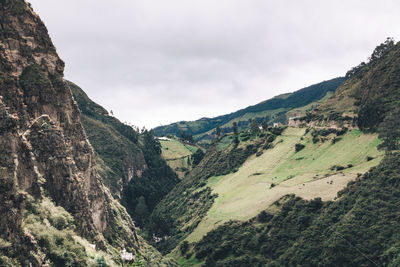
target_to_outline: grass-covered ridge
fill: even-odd
[[[248,126],[251,119],[256,119],[260,122],[267,116],[270,122],[285,122],[287,119],[287,112],[291,110],[309,105],[310,103],[317,102],[322,99],[327,95],[335,91],[344,81],[344,77],[339,77],[310,86],[294,92],[276,97],[238,111],[225,115],[213,118],[204,118],[194,121],[183,121],[164,126],[161,126],[154,129],[156,135],[166,135],[170,134],[179,136],[182,131],[192,134],[198,142],[209,137],[206,136],[212,133],[216,126],[220,125],[224,133],[232,131],[232,123],[237,122],[240,129],[244,129]]]

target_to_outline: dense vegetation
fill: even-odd
[[[232,172],[236,172],[241,165],[245,162],[248,157],[264,150],[272,147],[272,143],[275,139],[282,131],[282,129],[269,128],[275,133],[268,131],[263,131],[256,134],[249,132],[243,132],[237,136],[233,135],[225,135],[215,142],[197,166],[192,170],[190,174],[186,177],[157,205],[152,214],[148,231],[150,235],[154,234],[160,237],[168,236],[169,238],[161,240],[154,244],[161,252],[165,253],[169,252],[179,244],[179,242],[189,235],[195,228],[211,207],[216,196],[206,184],[208,178],[215,176],[225,175]]]
[[[329,122],[334,120],[338,126],[345,125],[352,127],[358,127],[364,131],[373,132],[377,130],[379,124],[385,117],[388,112],[400,105],[400,43],[395,44],[393,38],[388,38],[386,41],[376,47],[369,59],[367,63],[363,62],[349,71],[346,75],[346,81],[338,88],[334,94],[316,109],[299,119],[308,123],[309,121],[330,123]]]
[[[383,44],[374,51],[370,61],[347,75],[349,80],[340,93],[350,88],[356,101],[358,115],[357,124],[363,131],[378,131],[383,141],[380,147],[386,150],[386,157],[379,165],[354,181],[350,182],[346,188],[339,192],[336,201],[322,202],[319,198],[307,201],[290,194],[274,204],[276,213],[261,212],[257,217],[245,222],[231,221],[210,232],[199,243],[191,244],[182,243],[180,253],[189,260],[205,262],[205,266],[400,266],[400,236],[397,230],[400,226],[400,153],[396,150],[400,147],[399,74],[400,45]],[[314,129],[311,133],[314,143],[322,141],[329,135],[336,135],[332,141],[337,143],[348,128],[339,129]],[[325,120],[324,115],[338,114],[331,120],[342,119],[343,113],[331,109],[329,113],[319,113],[309,114],[311,120],[318,116]],[[344,170],[344,166],[332,166],[337,170]],[[341,97],[335,96],[334,103],[338,101]],[[301,150],[300,146],[296,144],[296,150]]]
[[[305,201],[294,196],[290,196],[275,204],[281,209],[275,216],[264,211],[257,217],[247,222],[230,222],[209,233],[188,253],[187,258],[194,252],[197,258],[205,261],[207,266],[361,266],[398,266],[400,262],[399,234],[397,230],[400,226],[400,154],[388,155],[379,166],[374,168],[368,173],[351,183],[338,194],[339,201],[322,203],[320,199]]]
[[[142,134],[143,142],[142,150],[148,167],[144,171],[141,177],[134,177],[124,188],[122,202],[130,214],[136,221],[140,227],[146,226],[150,213],[163,197],[169,193],[179,181],[176,175],[161,156],[161,145],[159,141],[155,139],[152,132],[147,131]]]
[[[340,77],[313,85],[302,89],[290,94],[287,94],[281,97],[277,97],[229,114],[213,118],[203,118],[199,120],[190,122],[180,122],[165,126],[161,126],[154,129],[156,135],[165,135],[170,134],[178,136],[182,131],[193,136],[205,133],[216,128],[217,125],[220,125],[222,133],[231,132],[233,131],[233,126],[229,123],[234,120],[238,120],[237,125],[240,129],[244,129],[248,127],[252,119],[256,119],[259,124],[265,119],[265,115],[257,115],[257,113],[262,113],[268,111],[276,111],[274,117],[275,118],[269,118],[270,122],[278,121],[281,122],[286,122],[286,111],[296,108],[305,106],[322,98],[329,92],[333,92],[343,83],[344,79]],[[253,114],[249,121],[248,119],[242,119],[240,118],[247,114]],[[200,137],[196,139],[197,142]]]
[[[359,108],[358,115],[358,125],[361,129],[370,130],[375,130],[380,122],[385,118],[386,114],[400,104],[400,43],[394,45],[392,41],[389,40],[377,47],[371,57],[371,61],[353,78],[358,79],[361,85],[359,91],[355,94],[356,104]]]

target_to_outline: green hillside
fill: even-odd
[[[320,124],[326,124],[330,121],[335,120],[341,123],[347,123],[355,125],[364,130],[369,131],[376,131],[380,122],[384,119],[387,113],[400,105],[400,43],[395,44],[391,38],[387,40],[376,48],[372,54],[368,63],[362,63],[348,72],[346,81],[338,89],[334,94],[316,109],[303,118],[306,122],[314,121]]]
[[[170,210],[170,241],[157,246],[163,252],[170,252],[184,266],[392,266],[398,266],[400,261],[399,238],[396,229],[400,212],[398,204],[400,150],[400,111],[398,74],[400,69],[400,46],[385,42],[375,50],[367,64],[362,64],[349,72],[346,81],[334,94],[304,108],[297,108],[305,113],[298,127],[288,127],[282,133],[260,132],[241,132],[237,138],[231,135],[224,135],[210,148],[202,162],[156,207],[154,214],[161,214],[164,209]],[[170,209],[169,203],[181,203],[178,209]],[[249,153],[239,153],[238,147],[246,148]],[[235,164],[237,155],[247,155]],[[182,201],[182,194],[191,201]],[[200,209],[198,203],[205,203]],[[378,56],[374,56],[383,47]]]
[[[267,117],[269,123],[276,122],[286,122],[288,118],[288,111],[306,106],[312,103],[317,105],[319,101],[336,90],[345,80],[342,76],[307,87],[292,93],[281,95],[246,108],[229,114],[212,118],[204,118],[194,121],[183,121],[164,126],[161,126],[154,129],[156,135],[160,136],[170,134],[178,136],[183,132],[193,135],[196,142],[203,143],[208,143],[213,139],[212,135],[217,124],[221,126],[223,132],[232,132],[232,122],[237,122],[239,129],[245,129],[249,124],[249,120],[256,119],[259,123]]]
[[[324,200],[332,200],[338,191],[344,188],[348,182],[356,178],[358,173],[364,173],[380,162],[383,154],[376,149],[379,142],[376,135],[364,135],[355,129],[341,136],[341,140],[333,144],[332,140],[337,136],[333,134],[324,142],[313,143],[311,133],[305,134],[306,129],[296,128],[288,128],[274,143],[274,148],[267,150],[260,156],[252,155],[237,172],[222,176],[214,176],[209,178],[205,187],[210,187],[213,193],[218,195],[213,205],[201,222],[187,240],[191,241],[198,241],[203,235],[217,226],[230,220],[248,220],[287,194],[295,194],[305,199],[312,199],[319,196]],[[304,144],[305,148],[298,152],[294,151],[297,143]],[[341,170],[334,166],[340,166],[345,169]],[[373,160],[368,161],[367,157],[373,157]]]
[[[205,266],[379,266],[399,266],[400,260],[399,235],[398,231],[400,219],[400,172],[400,154],[395,154],[386,157],[379,165],[363,176],[348,184],[348,186],[338,194],[339,199],[335,201],[322,202],[319,197],[309,201],[290,195],[273,204],[277,212],[264,211],[246,222],[234,221],[229,222],[208,233],[201,241],[189,247],[182,249],[184,256],[180,262],[190,262],[205,263]]]
[[[295,194],[307,199],[319,197],[325,200],[333,200],[338,192],[344,188],[348,182],[354,180],[361,173],[367,172],[370,168],[379,164],[383,156],[377,148],[380,142],[376,134],[364,134],[357,130],[313,129],[289,127],[282,131],[270,128],[275,133],[264,131],[254,135],[244,132],[239,135],[239,143],[235,143],[233,134],[223,137],[209,150],[201,163],[175,188],[163,200],[155,209],[152,216],[166,218],[170,227],[166,232],[171,236],[167,241],[156,244],[161,251],[166,252],[170,251],[185,239],[191,243],[199,241],[203,236],[220,225],[231,220],[245,221],[255,216],[287,194]],[[296,145],[303,144],[303,149],[296,151]],[[271,212],[275,212],[272,206]]]
[[[160,140],[162,148],[162,156],[166,161],[169,166],[178,174],[179,178],[183,178],[185,174],[191,170],[193,165],[192,164],[192,155],[197,151],[198,147],[190,144],[184,143],[179,140],[175,138],[169,138],[169,140]]]

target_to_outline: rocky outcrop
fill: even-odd
[[[110,244],[116,243],[120,246],[131,247],[139,247],[133,223],[105,189],[95,168],[93,152],[80,121],[80,112],[72,96],[70,88],[63,81],[64,63],[58,56],[45,27],[39,18],[24,0],[2,0],[0,4],[0,157],[0,238],[15,243],[18,238],[23,239],[21,227],[24,207],[24,198],[28,195],[39,200],[45,195],[50,197],[57,205],[61,206],[75,217],[78,233],[104,249]],[[119,226],[122,217],[126,227]]]

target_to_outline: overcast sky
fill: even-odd
[[[338,0],[334,1],[304,0],[100,0],[30,0],[34,9],[44,21],[60,56],[66,62],[65,77],[83,88],[90,98],[115,114],[120,120],[149,128],[182,120],[192,120],[226,114],[286,92],[290,92],[321,81],[344,75],[347,70],[365,60],[376,46],[390,36],[400,40],[400,0]]]

